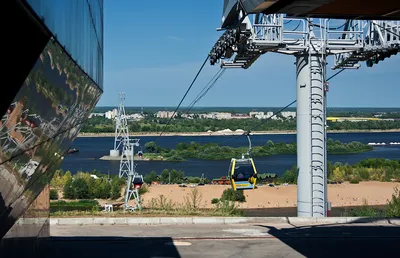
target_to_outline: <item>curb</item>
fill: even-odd
[[[50,225],[57,226],[77,225],[81,226],[86,225],[169,225],[208,224],[243,224],[259,223],[282,224],[335,224],[356,223],[385,224],[400,225],[400,218],[389,219],[385,218],[344,217],[328,217],[314,218],[292,217],[159,217],[155,218],[143,217],[95,217],[91,218],[50,218]]]

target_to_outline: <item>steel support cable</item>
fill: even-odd
[[[347,24],[348,20],[346,20],[346,22],[340,26],[338,27],[330,28],[329,26],[327,29],[332,30],[337,30],[342,28]],[[310,22],[311,25],[321,28],[326,29],[326,28],[327,27],[316,24],[312,22]]]
[[[195,104],[202,98],[206,95],[211,88],[213,88],[218,80],[219,79],[221,78],[225,71],[226,70],[222,70],[222,71],[218,76],[213,82],[200,97],[196,100],[194,104]]]
[[[265,119],[261,122],[244,133],[239,135],[234,136],[222,142],[218,143],[218,145],[220,145],[230,141],[234,139],[250,133],[253,130],[257,128],[266,122],[271,119],[275,116],[282,112],[286,109],[288,108],[296,102],[298,101],[296,100],[293,101],[270,116]]]
[[[230,141],[234,139],[250,133],[250,132],[259,127],[266,122],[271,119],[275,116],[279,114],[288,108],[292,105],[298,101],[296,100],[295,100],[290,103],[262,121],[244,133],[239,135],[234,136],[228,139],[217,144],[218,145],[220,145]],[[333,75],[329,77],[326,81],[328,81],[332,79],[345,70],[346,69],[341,69],[341,70],[337,72]]]
[[[194,105],[204,97],[209,91],[209,90],[213,88],[218,80],[219,79],[221,78],[225,71],[225,68],[221,68],[219,73],[215,79],[214,78],[208,83],[209,85],[206,89],[205,87],[205,91],[200,94],[202,95],[198,95],[194,101],[191,104],[188,108],[185,113],[187,114],[192,109]]]
[[[212,78],[203,88],[198,94],[192,102],[190,103],[185,111],[185,113],[188,113],[191,109],[196,101],[207,88],[213,81],[218,75],[219,77],[219,75],[223,69],[226,69],[224,68],[220,68],[217,72]]]
[[[301,25],[301,21],[299,21],[297,25],[293,30],[292,28],[292,31],[296,31],[300,26]]]
[[[164,133],[172,119],[173,119],[176,113],[180,107],[185,98],[197,79],[199,75],[203,69],[209,58],[209,55],[207,55],[207,57],[204,61],[202,65],[194,78],[192,82],[188,88],[185,93],[175,110],[170,118],[167,122],[159,136],[160,137],[161,137],[163,133]]]
[[[335,77],[345,70],[345,68],[342,68],[342,69],[334,74],[328,78],[327,79],[326,81],[328,81]]]

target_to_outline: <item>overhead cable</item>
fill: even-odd
[[[266,122],[282,112],[288,108],[292,105],[298,101],[296,100],[295,100],[290,103],[262,121],[242,134],[234,136],[218,144],[219,145],[223,144],[230,141],[234,139],[250,133],[250,132],[259,127]],[[328,81],[335,77],[339,74],[345,70],[346,69],[341,69],[341,70],[337,72],[333,75],[329,77],[326,81]]]
[[[207,56],[199,70],[194,78],[192,82],[188,88],[185,93],[175,110],[160,134],[159,137],[161,137],[163,133],[164,133],[172,119],[173,119],[176,113],[180,107],[185,98],[197,79],[199,75],[203,69],[209,58],[209,55],[207,55]]]
[[[188,107],[185,112],[185,114],[188,114],[195,104],[199,101],[207,94],[210,89],[214,87],[214,86],[220,77],[221,78],[224,73],[226,68],[220,68],[216,74],[213,77],[205,86],[202,90],[191,103]]]
[[[261,122],[256,125],[247,131],[242,134],[234,136],[229,139],[218,144],[219,145],[223,144],[230,141],[234,139],[250,133],[253,130],[257,128],[266,122],[282,112],[286,109],[290,107],[292,105],[298,101],[296,100],[293,101],[270,116],[265,119]]]

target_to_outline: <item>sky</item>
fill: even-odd
[[[176,0],[172,1],[160,1],[104,0],[104,92],[97,106],[117,106],[119,101],[119,92],[126,92],[125,106],[153,106],[168,107],[177,106],[210,50],[222,33],[216,30],[221,24],[223,0],[191,1]],[[249,69],[228,69],[211,90],[195,105],[199,107],[214,106],[247,107],[283,107],[296,99],[295,57],[272,53],[267,53],[259,58]],[[400,107],[400,56],[399,54],[369,68],[363,62],[358,70],[346,70],[330,81],[330,89],[327,102],[329,107]],[[188,106],[218,70],[219,66],[211,66],[208,62],[181,106]],[[336,72],[331,70],[333,59],[328,58],[328,77]]]

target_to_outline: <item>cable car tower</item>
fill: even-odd
[[[335,20],[325,19],[287,17],[283,14],[247,14],[241,1],[229,1],[229,7],[225,0],[225,8],[222,20],[225,31],[213,47],[209,55],[211,66],[220,63],[221,68],[248,68],[262,55],[269,52],[292,55],[296,58],[297,122],[297,159],[298,173],[298,201],[297,208],[299,217],[327,217],[327,150],[326,97],[329,87],[326,76],[327,56],[334,56],[334,63],[331,69],[358,69],[361,61],[365,61],[368,68],[396,54],[400,51],[400,21]]]
[[[114,150],[110,150],[110,156],[115,157],[121,156],[120,155],[120,151],[121,145],[124,141],[125,138],[129,138],[129,133],[125,110],[124,106],[125,94],[124,92],[120,92],[120,101],[117,113],[115,120],[116,124],[115,129]]]
[[[143,177],[137,173],[136,169],[136,165],[134,162],[134,147],[139,145],[139,139],[129,139],[129,137],[125,137],[127,138],[123,138],[122,147],[123,145],[121,156],[119,174],[120,179],[125,176],[127,177],[127,184],[125,194],[124,202],[124,206],[125,210],[133,211],[137,209],[141,210],[139,191],[143,183]],[[129,202],[132,198],[136,204],[130,207]]]
[[[110,156],[118,157],[120,152],[121,147],[121,152],[119,174],[119,178],[127,177],[127,182],[124,200],[124,209],[126,210],[133,211],[137,209],[141,209],[140,202],[140,198],[138,189],[140,189],[143,183],[143,177],[136,172],[136,166],[134,162],[134,151],[135,147],[139,146],[139,139],[130,139],[129,134],[127,118],[124,106],[125,95],[122,91],[120,94],[120,102],[118,112],[116,118],[116,125],[115,134],[114,149],[110,151]],[[135,206],[129,206],[129,202],[132,198],[135,202]]]

